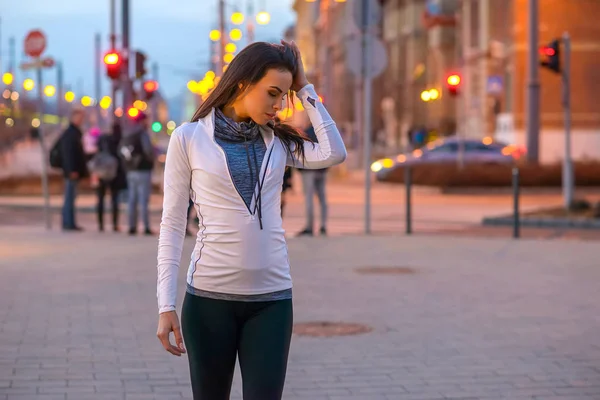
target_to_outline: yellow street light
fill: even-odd
[[[227,70],[228,66],[229,65],[224,65],[222,70],[223,72],[223,73]]]
[[[234,58],[234,55],[230,53],[226,53],[223,58],[223,59],[226,64],[230,64]]]
[[[84,96],[81,98],[81,102],[82,106],[87,107],[91,106],[93,102],[92,98],[88,96]]]
[[[240,29],[236,28],[232,29],[229,34],[231,39],[231,40],[236,41],[240,40],[242,37],[242,32]]]
[[[26,91],[30,91],[34,89],[35,85],[34,81],[31,79],[25,79],[23,83],[23,87]]]
[[[215,72],[211,70],[210,70],[205,73],[205,78],[207,79],[214,80],[216,76]]]
[[[422,101],[427,102],[431,100],[431,95],[429,91],[427,90],[421,92],[421,96],[420,96]]]
[[[111,106],[112,101],[111,97],[107,96],[105,96],[100,100],[100,104],[99,102],[101,108],[106,110],[107,109]]]
[[[37,128],[41,125],[41,122],[39,118],[34,118],[31,123],[32,127]]]
[[[231,16],[231,22],[236,25],[241,25],[244,21],[244,15],[240,12],[234,12]]]
[[[229,53],[235,53],[237,49],[237,46],[233,43],[228,43],[225,47],[225,51]]]
[[[65,94],[65,101],[69,103],[73,102],[75,100],[75,96],[74,92],[70,91],[67,91]]]
[[[187,87],[189,91],[196,94],[197,92],[198,94],[199,87],[198,89],[198,84],[196,81],[192,80],[191,80],[187,83]]]
[[[54,96],[56,92],[56,88],[55,87],[51,85],[47,85],[44,89],[44,94],[48,97],[52,97]]]
[[[174,130],[176,128],[176,124],[175,121],[169,121],[167,124],[167,129],[172,130]]]
[[[14,125],[14,120],[11,118],[7,118],[5,122],[5,124],[9,127],[13,127]]]
[[[434,88],[429,90],[429,93],[431,100],[435,100],[439,98],[440,96],[440,92],[436,89]]]
[[[10,85],[13,83],[14,79],[13,73],[7,72],[2,75],[2,80],[5,85]]]
[[[256,17],[256,20],[259,25],[267,25],[270,21],[271,18],[269,13],[265,11],[261,11],[263,12],[259,12]]]
[[[16,101],[18,100],[20,96],[18,92],[14,91],[13,91],[10,98],[11,98],[12,101]]]
[[[210,40],[215,42],[219,40],[220,40],[221,36],[221,32],[218,30],[211,30],[209,34],[209,36]]]

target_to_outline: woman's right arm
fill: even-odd
[[[191,169],[187,149],[188,144],[184,133],[185,125],[178,128],[172,133],[168,147],[166,156],[164,176],[164,193],[162,219],[160,229],[157,260],[158,264],[157,294],[159,314],[176,310],[178,270],[184,241],[187,222],[187,212],[190,194]]]

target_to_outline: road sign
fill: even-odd
[[[502,94],[503,90],[503,80],[502,76],[497,75],[493,75],[488,77],[487,84],[487,93],[493,95],[498,95]]]
[[[363,58],[362,53],[362,37],[359,35],[353,35],[346,41],[346,57],[348,68],[356,77],[361,76],[362,72],[362,62]],[[374,78],[380,75],[385,70],[388,61],[387,54],[384,44],[379,39],[372,35],[371,36],[371,57],[371,67],[368,73],[368,78]]]
[[[44,51],[46,47],[46,38],[44,34],[39,30],[31,30],[27,35],[24,42],[24,48],[25,54],[31,57],[36,58],[41,56]]]
[[[381,25],[382,17],[382,7],[379,0],[366,0],[369,1],[369,17],[367,21],[367,27],[373,27]],[[363,26],[363,6],[364,6],[362,1],[354,1],[353,15],[355,24],[359,27]]]
[[[24,62],[20,64],[20,69],[22,70],[26,70],[38,68],[50,68],[54,66],[55,65],[55,61],[54,59],[50,57],[45,57],[47,58],[40,59],[38,58],[31,62]]]

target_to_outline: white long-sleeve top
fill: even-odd
[[[256,215],[251,213],[236,189],[230,174],[224,152],[214,139],[214,112],[197,122],[182,125],[172,133],[166,157],[164,177],[164,196],[157,257],[158,265],[157,293],[159,313],[175,310],[177,295],[177,278],[187,222],[187,210],[190,197],[194,201],[199,218],[199,230],[187,273],[187,282],[190,286],[205,291],[238,295],[255,295],[290,289],[292,285],[289,262],[280,209],[281,189],[286,165],[306,169],[326,168],[343,162],[346,157],[346,149],[337,127],[316,94],[313,85],[309,84],[297,93],[315,130],[318,143],[304,142],[305,160],[301,160],[287,152],[283,144],[268,126],[261,126],[261,133],[268,148],[260,169],[262,184],[262,230]],[[257,195],[249,208],[254,209]]]

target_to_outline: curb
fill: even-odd
[[[36,211],[44,211],[44,205],[24,205],[10,204],[8,205],[0,205],[0,209],[11,210],[16,210],[21,211],[25,210]],[[95,206],[78,206],[75,211],[79,213],[96,213],[96,209]],[[163,209],[151,208],[149,210],[150,215],[161,215]],[[50,205],[50,212],[62,212],[62,206]],[[127,212],[127,205],[121,205],[118,211],[125,213]],[[105,206],[105,213],[111,213],[111,206]]]
[[[580,220],[564,218],[536,218],[520,217],[520,225],[525,227],[548,228],[565,228],[588,229],[600,229],[600,219],[594,219]],[[487,226],[513,226],[514,220],[512,216],[504,216],[500,217],[487,217],[482,220],[482,225]]]

